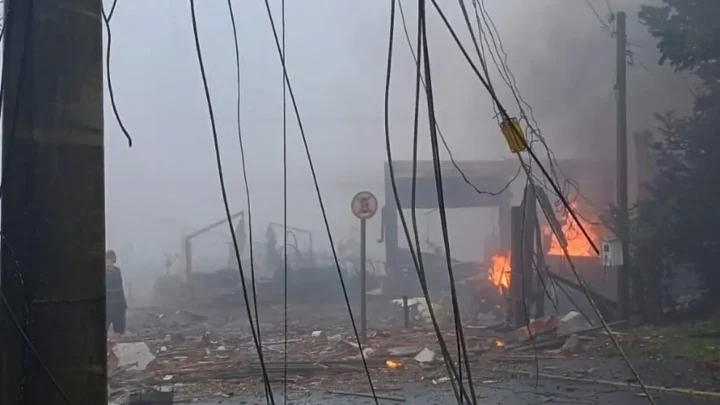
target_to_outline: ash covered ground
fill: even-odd
[[[174,402],[213,403],[262,403],[266,402],[261,370],[244,308],[201,310],[166,308],[137,308],[128,312],[128,333],[108,343],[109,380],[112,403],[130,403],[129,394],[156,390],[173,391]],[[490,316],[465,323],[465,335],[477,397],[484,403],[553,404],[648,403],[637,381],[614,350],[607,334],[598,328],[589,327],[577,316],[550,316],[532,323],[534,342],[529,342],[523,332],[509,329]],[[353,403],[374,403],[372,398],[364,397],[371,391],[346,307],[343,303],[288,306],[288,334],[284,333],[284,306],[260,306],[259,312],[263,353],[276,402],[282,402],[284,390],[290,404]],[[363,350],[376,393],[385,403],[402,402],[421,404],[454,403],[455,399],[435,333],[417,308],[411,313],[411,328],[405,329],[403,309],[386,299],[375,297],[368,302],[368,340]],[[672,354],[673,338],[669,332],[650,329],[625,329],[615,326],[615,336],[626,349],[634,365],[655,399],[661,404],[720,403],[720,385],[715,375],[719,364],[711,358],[705,360]],[[440,322],[450,353],[457,355],[456,337],[451,319],[441,316]],[[699,345],[712,344],[701,337]],[[284,361],[287,356],[287,379]]]

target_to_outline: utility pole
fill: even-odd
[[[617,53],[616,57],[617,67],[617,137],[616,141],[617,153],[617,190],[616,194],[618,214],[617,222],[618,232],[618,237],[621,241],[623,262],[617,269],[617,294],[621,318],[626,319],[630,316],[629,281],[629,230],[628,207],[628,182],[627,173],[628,169],[627,136],[627,98],[626,75],[627,62],[626,49],[626,12],[617,12],[617,31],[616,35],[617,45]]]
[[[68,402],[97,405],[107,404],[107,387],[105,303],[105,249],[103,87],[101,2],[96,0],[5,0],[5,33],[3,79],[4,88],[2,150],[2,298],[0,305],[0,402],[4,405],[54,405]]]

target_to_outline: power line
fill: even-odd
[[[288,357],[288,253],[287,255],[288,243],[288,183],[287,144],[287,90],[284,71],[281,78],[282,82],[282,104],[283,110],[282,119],[282,139],[283,145],[282,149],[283,167],[283,240],[284,246],[283,250],[284,286],[284,363],[283,368],[284,372],[283,387],[283,404],[287,404]],[[281,13],[282,45],[283,66],[286,66],[286,7],[285,0],[281,0]]]
[[[573,264],[571,267],[585,294],[604,327],[626,364],[637,380],[650,402],[654,405],[655,402],[639,375],[632,364],[623,351],[593,300],[588,289],[583,282]],[[595,251],[599,256],[599,251],[594,242],[578,219],[574,211],[558,187],[553,181],[532,149],[527,143],[522,135],[516,132],[515,135],[521,140],[523,149],[526,150],[541,170],[553,189],[555,193],[561,201]],[[510,122],[510,118],[507,112],[498,99],[492,88],[488,86],[487,82],[482,76],[472,61],[444,14],[435,0],[431,0],[467,61],[470,65],[492,98],[503,118],[506,122]],[[572,263],[566,246],[563,246],[563,250],[569,263]],[[548,214],[543,207],[543,212],[548,219]],[[512,131],[518,131],[515,127],[511,125]],[[531,177],[529,173],[527,177]]]
[[[510,117],[494,91],[488,84],[486,80],[475,65],[464,47],[458,37],[436,0],[431,0],[436,10],[445,24],[462,53],[478,78],[491,96],[492,100],[497,107],[504,120],[510,123]],[[543,174],[549,181],[554,192],[560,199],[563,204],[577,222],[577,217],[559,188],[552,180],[552,178],[533,150],[524,139],[523,134],[515,133],[523,143],[522,147],[527,150],[533,161],[537,163]],[[592,246],[594,251],[599,255],[599,250],[594,242],[589,236],[584,228],[581,228],[585,236]],[[516,128],[511,126],[512,130],[516,132]]]
[[[434,123],[435,112],[429,50],[427,38],[425,12],[425,0],[419,0],[419,14],[422,14],[421,20],[422,26],[422,48],[424,52],[424,70],[426,82],[426,97],[429,121],[431,145],[438,202],[438,208],[440,216],[445,252],[446,262],[450,285],[451,297],[457,337],[460,343],[458,351],[462,351],[465,363],[470,394],[473,405],[477,403],[465,339],[457,296],[454,273],[452,267],[452,262],[444,197],[442,176],[436,127]],[[458,358],[459,369],[463,369],[461,364],[463,359]]]
[[[244,273],[242,269],[242,263],[237,243],[237,237],[231,220],[232,216],[230,210],[219,147],[218,135],[216,125],[215,117],[202,55],[195,10],[195,0],[190,0],[190,10],[195,46],[210,120],[219,180],[224,207],[230,230],[232,240],[239,271],[247,313],[263,376],[270,398],[270,403],[275,404],[274,398],[263,356],[262,348],[259,341],[253,322],[253,316],[247,291]]]
[[[535,143],[534,137],[536,137],[544,147],[546,152],[550,167],[550,171],[556,181],[559,182],[555,168],[556,157],[548,146],[536,119],[532,107],[522,96],[516,80],[515,76],[509,67],[508,56],[496,25],[486,8],[484,0],[473,0],[474,9],[479,31],[483,32],[481,19],[487,27],[487,35],[484,36],[485,44],[490,51],[490,56],[498,72],[503,80],[510,90],[518,108],[520,115],[520,119],[525,122],[526,129],[532,136],[529,142],[531,144]],[[489,86],[491,84],[484,55],[478,52]],[[558,168],[565,178],[569,178],[562,171],[561,167]],[[494,110],[497,112],[495,105],[493,105]],[[524,112],[526,107],[529,113]]]
[[[656,403],[631,361],[629,359],[616,338],[593,299],[588,288],[576,268],[568,251],[567,247],[561,244],[564,255],[576,279],[588,301],[596,314],[606,332],[610,338],[615,348],[619,353],[641,388],[651,404],[655,405]],[[550,220],[549,216],[550,214],[546,212],[544,207],[540,204],[542,212],[547,220]],[[558,237],[556,228],[550,227],[557,238]],[[577,224],[581,227],[583,225]]]
[[[234,10],[231,1],[227,1],[232,28],[235,54],[236,70],[237,101],[236,106],[238,139],[240,148],[241,158],[241,164],[245,189],[248,218],[248,234],[251,278],[253,301],[257,334],[257,341],[262,351],[262,337],[259,318],[257,295],[254,253],[252,218],[250,191],[248,179],[243,138],[242,134],[241,115],[241,80],[240,57],[239,45],[237,31],[237,25],[235,19]],[[264,386],[266,398],[266,402],[269,402],[271,393],[269,389],[269,383],[265,383]]]
[[[603,29],[608,32],[611,36],[615,35],[614,31],[608,24],[600,15],[596,8],[593,5],[590,0],[585,0],[585,2],[588,7],[600,23]],[[614,14],[611,9],[609,2],[606,2],[609,11],[611,16],[615,15]],[[612,16],[611,19],[612,22]]]
[[[133,141],[120,116],[119,113],[116,102],[112,83],[110,65],[111,67],[111,54],[112,34],[110,26],[110,21],[117,6],[118,0],[113,0],[110,12],[106,14],[104,4],[101,4],[101,12],[103,20],[105,24],[107,35],[106,62],[105,64],[108,89],[113,113],[120,128],[128,142],[128,147],[132,147]]]
[[[268,18],[272,29],[277,51],[281,62],[284,78],[293,108],[296,119],[303,142],[318,200],[330,245],[334,262],[336,268],[351,322],[368,380],[375,403],[379,405],[378,401],[363,349],[361,340],[358,332],[348,294],[333,239],[327,214],[319,186],[315,169],[296,99],[287,72],[285,58],[270,7],[269,0],[264,0],[266,7]]]
[[[395,10],[396,2],[392,0],[391,4],[390,17],[390,26],[388,44],[388,57],[385,86],[384,105],[384,118],[385,140],[389,176],[394,199],[408,246],[428,309],[433,326],[449,376],[452,388],[458,403],[462,403],[463,397],[470,403],[470,398],[464,388],[463,382],[455,368],[450,354],[439,326],[428,290],[420,245],[415,209],[416,181],[417,162],[416,158],[417,140],[417,128],[419,105],[419,86],[421,79],[420,67],[421,69],[420,59],[413,54],[416,65],[416,93],[414,128],[414,145],[412,197],[411,205],[415,238],[415,243],[412,242],[408,226],[400,200],[393,163],[389,124],[389,111],[390,89],[393,53]],[[422,53],[421,40],[421,32],[423,28],[419,20],[418,27],[418,53]],[[398,0],[397,4],[402,14],[402,3]],[[409,34],[404,23],[406,35],[409,41]],[[459,384],[459,391],[455,384],[456,379]],[[412,52],[412,43],[409,44]]]
[[[484,194],[494,196],[500,195],[505,192],[518,177],[521,171],[521,167],[519,167],[515,174],[499,191],[489,191],[481,190],[473,184],[463,170],[459,167],[449,146],[440,128],[439,123],[435,120],[436,129],[441,140],[448,154],[449,159],[454,168],[457,170],[464,182],[480,195]],[[409,33],[402,3],[402,0],[397,0],[398,8],[400,12],[401,20],[405,37],[412,57],[415,63],[418,64],[418,58],[412,44]],[[419,80],[425,90],[426,84],[421,72],[419,75]]]

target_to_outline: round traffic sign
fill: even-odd
[[[365,191],[361,191],[354,196],[351,202],[351,207],[352,211],[356,217],[360,219],[365,220],[372,218],[375,214],[377,210],[378,206],[378,202],[376,198],[372,193]]]

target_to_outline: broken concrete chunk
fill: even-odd
[[[422,363],[429,363],[435,360],[435,352],[429,349],[425,348],[416,355],[414,359],[419,362]]]
[[[530,340],[532,335],[533,339],[536,336],[552,333],[556,331],[560,322],[560,318],[553,314],[554,315],[549,315],[539,319],[532,319],[528,325],[518,328],[515,333],[517,340],[521,342]]]
[[[557,333],[561,335],[565,335],[575,333],[586,329],[592,327],[583,317],[579,312],[575,311],[571,311],[560,319],[557,331]]]
[[[328,336],[327,340],[330,342],[338,342],[342,340],[342,335],[340,334],[335,334],[337,335]]]
[[[150,363],[155,360],[156,357],[151,353],[146,343],[142,342],[133,342],[131,343],[117,343],[113,349],[113,354],[118,358],[118,367],[122,367],[130,364],[137,363],[136,365],[129,368],[129,370],[145,370]]]
[[[321,331],[313,331],[311,335],[311,337],[315,338],[319,337],[324,333]]]

